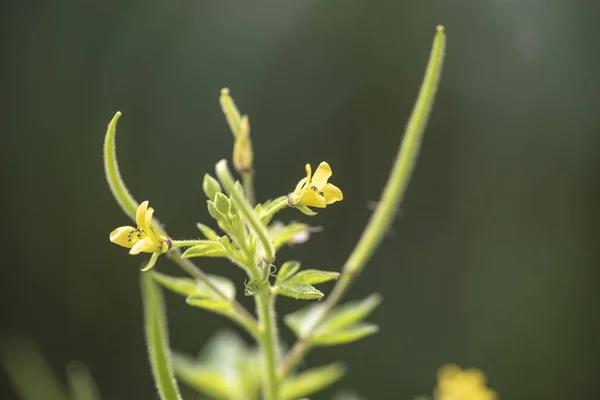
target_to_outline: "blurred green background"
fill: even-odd
[[[421,81],[436,24],[447,26],[448,52],[440,90],[414,178],[395,226],[347,298],[356,299],[377,290],[385,299],[371,319],[382,326],[381,333],[356,343],[310,353],[307,364],[317,366],[339,358],[351,367],[348,375],[337,388],[350,387],[370,399],[409,399],[433,389],[437,367],[447,362],[482,368],[503,399],[595,399],[600,355],[598,240],[600,97],[600,28],[597,23],[600,7],[595,1],[525,0],[371,0],[286,0],[258,2],[64,0],[3,3],[1,16],[2,64],[1,164],[3,225],[1,279],[2,332],[19,332],[34,339],[61,378],[67,361],[82,360],[90,367],[106,399],[155,399],[143,341],[138,269],[144,257],[133,257],[107,240],[109,231],[128,222],[111,197],[103,175],[101,148],[106,125],[117,109],[123,112],[116,137],[122,172],[137,200],[149,199],[173,237],[197,237],[195,222],[210,222],[200,181],[221,157],[231,158],[232,138],[218,105],[219,89],[228,86],[241,110],[250,115],[256,158],[257,194],[260,200],[288,193],[304,173],[304,163],[326,160],[334,167],[333,182],[344,190],[345,200],[311,218],[289,209],[279,216],[326,226],[310,243],[282,251],[278,260],[300,259],[305,267],[339,270],[370,214],[368,203],[378,199]],[[212,332],[230,324],[221,317],[187,307],[179,296],[167,295],[172,345],[177,349],[196,354]],[[242,290],[243,273],[223,262],[200,261],[201,268],[236,279]],[[182,274],[164,258],[156,267],[165,273]],[[15,398],[3,373],[1,399]],[[281,315],[304,304],[280,300]],[[292,334],[283,327],[283,339],[291,344]],[[332,390],[313,399],[331,398]]]

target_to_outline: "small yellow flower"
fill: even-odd
[[[486,386],[486,377],[480,370],[474,369],[462,369],[456,365],[449,364],[442,366],[438,372],[438,384],[435,391],[434,400],[496,400],[497,396],[495,392]]]
[[[148,207],[149,201],[144,201],[137,207],[136,218],[137,227],[125,226],[121,226],[110,233],[110,241],[121,246],[131,249],[129,253],[135,255],[141,252],[150,253],[163,253],[169,250],[171,242],[169,238],[165,238],[157,234],[151,225],[154,209]]]
[[[332,175],[331,168],[327,162],[321,162],[313,176],[310,164],[305,165],[307,176],[298,183],[294,191],[288,197],[288,202],[290,206],[308,206],[320,208],[324,208],[328,205],[343,199],[343,194],[340,189],[327,181]]]

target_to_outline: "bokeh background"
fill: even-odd
[[[286,0],[255,2],[180,0],[4,2],[0,19],[2,47],[2,104],[0,156],[3,216],[0,291],[3,334],[16,332],[33,339],[61,379],[67,362],[80,359],[90,367],[106,399],[155,399],[143,338],[138,269],[144,257],[133,257],[107,240],[109,231],[128,222],[113,200],[104,180],[101,149],[106,125],[117,109],[123,112],[116,137],[122,172],[136,199],[149,199],[173,237],[196,237],[195,222],[210,222],[201,188],[202,177],[221,157],[231,158],[232,138],[217,102],[220,88],[229,87],[241,110],[250,115],[256,158],[256,191],[260,200],[287,193],[303,175],[303,163],[328,160],[334,169],[333,181],[344,190],[345,200],[311,218],[287,209],[281,218],[305,220],[326,229],[305,246],[283,250],[278,259],[300,259],[305,267],[339,270],[370,214],[368,203],[378,199],[421,81],[436,24],[447,26],[448,50],[442,83],[417,168],[397,222],[347,299],[356,299],[375,291],[384,295],[384,302],[371,318],[383,328],[379,334],[350,345],[325,349],[308,355],[309,366],[339,359],[349,364],[349,374],[336,388],[352,388],[369,399],[408,399],[431,392],[439,365],[450,362],[482,368],[503,399],[596,399],[600,352],[598,247],[600,150],[600,31],[597,1],[509,0]],[[180,297],[167,295],[172,345],[176,349],[196,354],[214,330],[230,325],[223,318],[186,306]],[[201,268],[236,279],[242,292],[243,275],[226,263],[200,260]],[[1,399],[16,398],[3,371],[0,375]],[[281,316],[303,304],[283,299],[280,303]],[[165,273],[181,273],[163,258],[156,267]],[[289,344],[294,337],[283,327],[283,339]],[[331,399],[333,389],[313,399]]]

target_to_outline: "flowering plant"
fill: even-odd
[[[338,363],[300,371],[298,366],[308,351],[316,347],[346,344],[375,334],[379,327],[365,320],[381,302],[381,295],[373,294],[364,299],[340,305],[343,295],[363,269],[384,236],[402,199],[415,164],[426,123],[434,100],[445,50],[444,28],[439,27],[434,41],[430,59],[422,87],[389,178],[377,207],[357,244],[340,272],[301,268],[300,262],[275,259],[278,249],[286,244],[306,241],[312,228],[303,222],[286,224],[272,220],[275,214],[288,206],[310,216],[317,214],[312,208],[324,209],[344,198],[342,189],[329,182],[333,170],[327,162],[321,162],[313,173],[310,164],[305,165],[306,174],[289,194],[256,204],[253,189],[253,152],[248,115],[241,115],[227,88],[221,91],[220,103],[234,138],[232,164],[242,180],[237,182],[225,159],[216,164],[215,177],[206,173],[202,186],[207,198],[208,210],[220,233],[205,224],[197,224],[203,238],[192,240],[172,239],[155,217],[147,201],[138,204],[129,193],[119,172],[115,148],[116,123],[121,114],[117,113],[108,127],[104,148],[106,176],[115,198],[123,210],[138,225],[117,227],[109,236],[111,242],[131,249],[129,254],[152,253],[141,274],[142,294],[145,310],[146,337],[156,388],[163,399],[180,399],[178,380],[209,398],[239,400],[288,400],[304,398],[335,383],[344,375],[344,367]],[[184,296],[186,304],[220,314],[232,320],[256,340],[257,347],[249,347],[232,333],[218,335],[206,348],[199,360],[170,351],[161,287]],[[228,259],[247,274],[243,293],[256,299],[256,317],[236,300],[236,284],[224,277],[206,274],[190,260],[197,257],[218,257]],[[283,318],[284,322],[297,335],[298,341],[285,353],[279,339],[275,305],[278,296],[310,301],[326,297],[315,285],[332,280],[337,280],[332,292],[323,302],[313,303]],[[445,372],[434,395],[436,399],[455,399],[463,381],[473,386],[475,379],[464,379],[460,372]],[[162,253],[180,266],[190,277],[167,276],[152,269]]]

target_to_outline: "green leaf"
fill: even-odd
[[[153,253],[152,253],[151,257],[147,263],[141,270],[143,272],[145,272],[153,268],[157,261],[161,253],[157,252]]]
[[[217,193],[215,196],[214,201],[214,205],[217,210],[222,214],[226,216],[230,215],[229,214],[230,206],[230,201],[227,197],[227,196],[222,193]]]
[[[190,278],[180,278],[172,277],[161,273],[155,272],[151,272],[153,278],[164,287],[176,293],[186,296],[193,295],[196,291],[198,285],[196,281]]]
[[[232,394],[230,388],[230,383],[220,371],[212,369],[208,367],[204,367],[188,357],[174,354],[173,360],[176,374],[181,381],[187,385],[215,399],[222,400],[228,400],[232,399]]]
[[[175,379],[174,374],[169,345],[165,309],[161,291],[150,274],[141,273],[141,287],[144,310],[145,330],[147,346],[154,379],[161,399],[166,400],[180,400],[181,396]]]
[[[91,374],[86,365],[80,362],[72,362],[67,365],[67,377],[70,399],[75,400],[101,400],[98,388]]]
[[[248,296],[256,295],[262,293],[269,291],[270,289],[268,282],[258,279],[251,279],[245,286],[245,295]]]
[[[295,237],[303,232],[310,230],[310,226],[306,224],[296,222],[285,225],[279,221],[275,221],[269,228],[269,233],[273,241],[275,248],[278,249],[287,244],[294,244],[292,241]]]
[[[336,345],[348,343],[358,340],[378,332],[379,329],[377,325],[369,323],[361,323],[336,331],[318,331],[320,332],[311,338],[311,343],[314,345],[319,345],[323,346]]]
[[[280,284],[287,279],[296,273],[300,268],[301,264],[297,261],[287,261],[280,268],[276,278],[275,284],[276,286]]]
[[[105,173],[108,184],[115,199],[125,213],[133,221],[135,221],[136,210],[139,204],[133,197],[128,190],[120,173],[118,162],[116,156],[116,143],[115,139],[117,122],[121,115],[121,112],[117,112],[109,123],[105,137],[103,153]]]
[[[381,296],[378,294],[373,294],[362,300],[349,302],[338,307],[333,310],[319,328],[319,332],[327,332],[334,331],[348,327],[362,320],[372,313],[377,306],[381,303]]]
[[[284,321],[289,328],[295,333],[298,338],[303,338],[306,332],[312,327],[319,317],[322,310],[322,305],[315,303],[316,304],[311,304],[285,316]]]
[[[204,176],[202,187],[205,194],[209,200],[213,200],[217,193],[221,193],[222,189],[218,181],[207,173]]]
[[[227,257],[228,253],[227,249],[218,241],[208,241],[208,240],[189,248],[182,254],[181,258],[204,257]]]
[[[223,314],[228,312],[231,308],[231,304],[228,300],[209,299],[205,297],[199,296],[190,296],[186,298],[186,303],[192,306],[202,308],[211,311]]]
[[[196,281],[190,278],[184,278],[174,277],[163,274],[157,272],[153,272],[152,275],[156,281],[166,288],[176,293],[186,296],[198,297],[206,299],[220,299],[206,283],[201,281]],[[231,301],[235,297],[235,286],[232,281],[222,276],[206,274],[206,276],[210,283],[215,286]]]
[[[215,241],[219,240],[219,237],[215,231],[206,225],[199,223],[197,223],[197,227],[202,233],[206,238],[206,239]]]
[[[214,202],[208,199],[207,203],[207,207],[208,211],[212,218],[219,222],[220,224],[222,223],[226,223],[227,221],[227,217],[226,215],[221,213],[216,207]]]
[[[227,278],[218,275],[206,274],[207,278],[212,284],[218,288],[221,293],[225,295],[228,300],[232,300],[235,298],[236,290],[235,286],[233,282]],[[196,297],[200,297],[216,299],[221,299],[213,291],[205,282],[199,281],[196,290],[193,295]]]
[[[284,296],[291,297],[297,299],[302,299],[307,300],[318,299],[322,298],[324,294],[309,284],[297,283],[287,283],[285,282],[279,286],[275,286],[276,293]]]
[[[323,271],[312,269],[301,271],[295,275],[287,279],[286,284],[296,283],[311,284],[317,284],[337,279],[340,274],[336,272]]]
[[[281,396],[283,400],[292,400],[307,396],[324,389],[335,383],[345,375],[345,367],[340,363],[334,363],[329,365],[308,370],[288,378],[282,383],[281,390]]]
[[[313,216],[317,215],[317,212],[314,211],[306,206],[301,205],[299,206],[298,206],[293,207],[297,209],[300,211],[304,214],[308,216]]]

